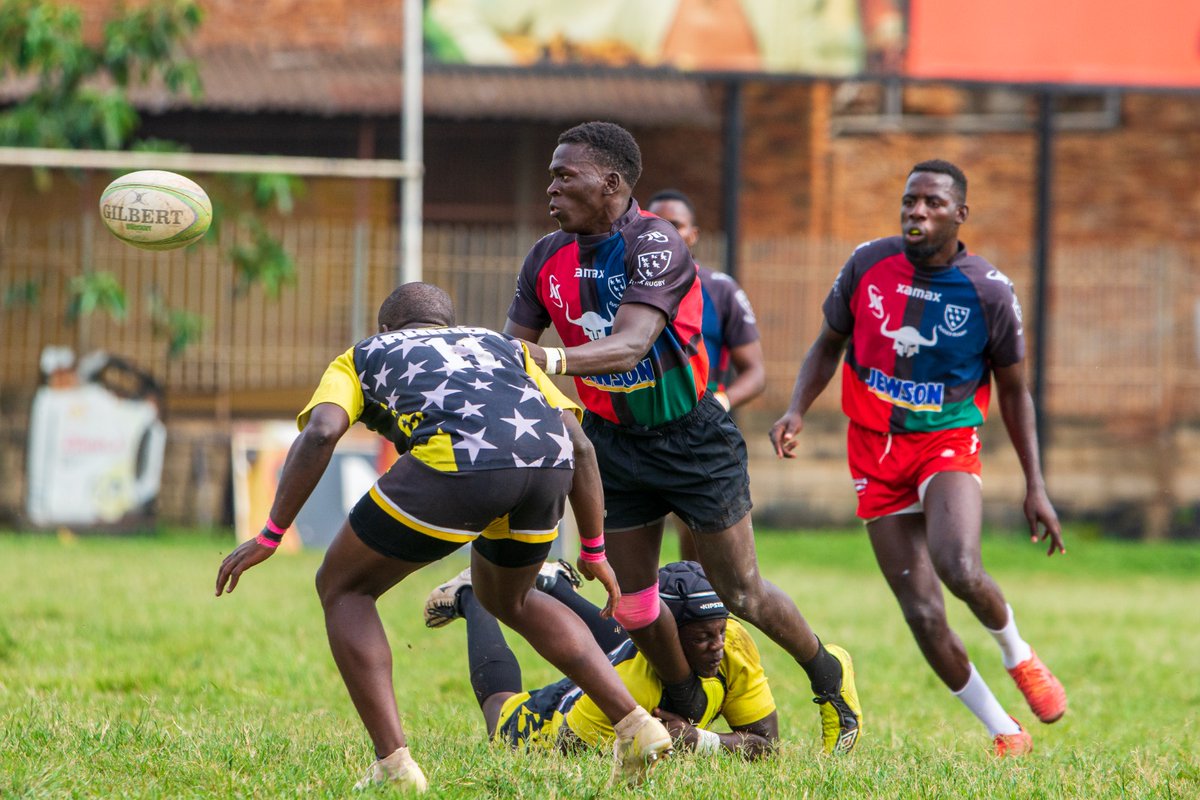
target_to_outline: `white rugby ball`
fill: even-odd
[[[141,170],[121,176],[107,186],[100,198],[100,214],[106,226],[119,240],[146,250],[170,250],[187,246],[202,237],[209,228],[212,218],[212,204],[205,191],[193,181],[175,173],[159,170]]]

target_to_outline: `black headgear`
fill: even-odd
[[[727,618],[729,614],[723,601],[718,596],[706,577],[699,563],[691,561],[681,561],[668,564],[659,570],[659,595],[671,612],[677,625],[717,618]]]

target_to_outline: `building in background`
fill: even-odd
[[[483,12],[499,4],[433,0],[425,84],[425,274],[450,290],[472,324],[498,324],[521,256],[534,236],[546,231],[544,158],[560,130],[584,119],[610,118],[632,129],[644,149],[644,187],[672,184],[692,195],[710,228],[705,264],[726,265],[725,235],[732,236],[739,280],[756,299],[768,363],[768,391],[744,416],[754,456],[756,503],[780,520],[848,521],[853,503],[840,462],[837,423],[813,448],[807,469],[776,474],[761,432],[786,402],[794,370],[820,322],[817,308],[849,245],[893,232],[898,197],[897,170],[930,156],[960,163],[971,179],[972,217],[963,237],[1031,290],[1037,189],[1036,99],[1017,84],[1031,75],[979,72],[991,62],[978,47],[968,84],[938,61],[931,0],[780,4],[746,1],[656,3],[655,18],[635,27],[606,3],[604,24],[551,2],[517,2],[537,24],[512,31],[513,12],[498,23]],[[1111,74],[1088,72],[1082,85],[1057,94],[1046,349],[1047,472],[1065,513],[1129,515],[1133,528],[1188,529],[1171,521],[1200,502],[1200,449],[1191,446],[1200,422],[1200,250],[1200,191],[1189,165],[1200,162],[1200,91],[1193,61],[1172,62],[1173,32],[1138,91],[1115,91]],[[133,317],[125,326],[99,324],[86,335],[164,377],[172,436],[161,503],[164,517],[223,519],[220,492],[190,493],[181,489],[226,480],[219,453],[235,418],[287,416],[303,403],[314,376],[370,319],[355,320],[349,264],[359,258],[368,266],[364,296],[375,297],[395,278],[397,187],[390,182],[312,181],[293,218],[276,222],[300,267],[299,283],[275,305],[232,295],[232,280],[216,253],[197,249],[168,257],[131,252],[86,225],[92,202],[39,195],[23,170],[2,169],[0,181],[23,199],[5,212],[3,290],[30,275],[48,276],[41,310],[7,307],[0,318],[0,471],[9,476],[42,347],[76,336],[48,311],[85,251],[95,263],[165,287],[214,320],[206,340],[170,362]],[[206,92],[200,101],[174,100],[153,86],[136,93],[145,135],[181,141],[196,151],[354,157],[398,157],[403,9],[400,0],[301,0],[247,5],[204,0],[206,19],[193,45]],[[1011,509],[1019,472],[999,448],[989,464],[989,510]],[[1184,5],[1155,1],[1120,29],[1166,14],[1171,32],[1200,31]],[[94,26],[114,2],[80,0]],[[763,9],[784,6],[789,17],[764,26]],[[1193,89],[1166,90],[1162,75],[1179,74]],[[795,30],[791,58],[780,54],[783,34]],[[979,11],[963,24],[1000,24]],[[1034,3],[1008,3],[1013,21]],[[0,100],[22,90],[5,83]],[[8,488],[0,507],[15,508]],[[821,406],[836,409],[835,392]]]

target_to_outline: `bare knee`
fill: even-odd
[[[739,580],[718,583],[714,580],[714,587],[730,613],[735,616],[752,622],[759,618],[764,609],[766,598],[766,587],[762,580],[756,574],[757,582]]]
[[[323,607],[327,606],[336,593],[334,589],[333,582],[331,578],[331,570],[323,562],[316,572],[315,581],[315,586],[318,597]]]
[[[977,559],[967,557],[963,557],[936,563],[935,568],[939,578],[949,591],[957,598],[966,600],[976,598],[984,592],[989,582],[989,577]]]
[[[936,639],[944,635],[948,628],[944,607],[939,604],[919,599],[902,602],[902,608],[905,620],[917,641],[928,641]]]

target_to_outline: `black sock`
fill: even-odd
[[[581,619],[588,628],[594,639],[606,654],[629,639],[627,632],[614,620],[601,618],[600,613],[601,609],[580,594],[565,580],[558,580],[546,593],[558,600],[565,605]]]
[[[467,625],[467,647],[471,686],[480,705],[489,697],[498,692],[510,692],[519,693],[521,689],[521,673],[518,661],[506,642],[498,622],[494,616],[485,610],[474,596],[471,586],[461,588],[459,595],[459,607]]]
[[[810,679],[811,686],[814,694],[818,696],[837,695],[841,688],[842,676],[842,667],[840,662],[824,648],[823,644],[818,640],[818,652],[811,660],[799,663]]]

